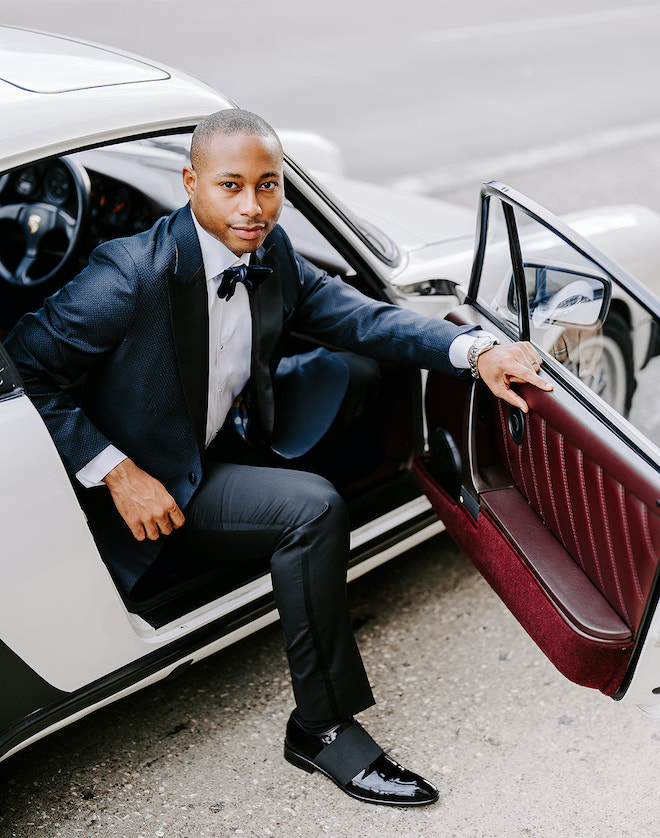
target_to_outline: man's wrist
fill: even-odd
[[[130,477],[136,467],[133,461],[129,457],[124,457],[121,461],[114,466],[103,478],[103,482],[110,488],[119,484],[126,479]]]
[[[468,353],[468,361],[470,370],[473,378],[478,379],[481,377],[478,369],[478,360],[481,355],[500,343],[498,339],[491,334],[485,333],[478,336],[473,342]]]

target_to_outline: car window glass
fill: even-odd
[[[531,340],[556,359],[577,378],[654,442],[660,445],[660,425],[657,408],[648,409],[658,398],[660,378],[658,334],[658,324],[653,316],[637,302],[627,290],[555,233],[521,212],[515,211],[524,272]]]
[[[516,287],[504,214],[500,201],[491,200],[488,235],[478,295],[479,304],[488,309],[513,337],[526,336],[548,356],[562,365],[571,377],[587,387],[644,435],[656,446],[660,446],[660,323],[627,289],[555,232],[518,209],[514,211],[516,234],[524,280],[522,308]]]
[[[189,160],[190,132],[138,139],[88,149],[59,158],[44,159],[0,175],[0,337],[2,341],[22,313],[39,306],[42,299],[51,294],[84,268],[93,249],[109,239],[130,236],[150,228],[157,219],[184,205],[187,200],[180,173]],[[281,221],[299,253],[330,273],[352,280],[357,273],[337,249],[291,200],[297,193],[292,189],[284,205]]]
[[[295,250],[303,256],[332,275],[340,275],[345,278],[352,276],[356,273],[352,268],[327,239],[313,225],[289,200],[285,200],[280,223],[291,239]]]

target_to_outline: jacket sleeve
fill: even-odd
[[[449,347],[453,339],[464,332],[472,331],[472,327],[459,327],[441,318],[428,317],[398,306],[371,299],[337,277],[332,277],[295,253],[300,282],[300,294],[297,302],[296,325],[300,330],[332,344],[378,359],[406,362],[418,367],[453,375],[461,374],[449,362]]]
[[[120,240],[99,247],[92,255],[89,264],[79,275],[46,301],[38,312],[26,314],[13,329],[6,341],[6,346],[18,369],[27,393],[44,420],[69,474],[73,475],[111,443],[94,425],[67,392],[95,365],[103,364],[105,359],[121,342],[130,323],[136,303],[137,289],[135,264]]]

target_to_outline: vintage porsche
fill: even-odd
[[[282,222],[300,253],[371,296],[460,323],[480,324],[503,342],[531,339],[544,358],[543,373],[555,384],[552,393],[523,388],[532,410],[527,415],[494,399],[472,377],[423,376],[401,363],[382,364],[382,387],[357,457],[340,465],[338,487],[348,502],[352,521],[351,579],[447,528],[538,645],[566,677],[660,716],[660,579],[660,303],[652,290],[660,286],[660,216],[640,206],[601,207],[558,219],[501,183],[484,185],[477,220],[467,209],[344,179],[321,142],[284,134],[285,151],[299,150],[321,172],[314,176],[286,155],[286,204]],[[74,491],[44,424],[25,393],[11,359],[0,343],[0,757],[5,757],[87,713],[175,672],[277,619],[267,563],[170,564],[157,562],[129,597],[118,588],[99,555]],[[198,81],[134,55],[41,33],[0,26],[0,337],[82,268],[96,244],[143,230],[187,200],[180,181],[193,127],[204,114],[233,105],[229,98]],[[295,334],[289,353],[315,348],[309,336]]]

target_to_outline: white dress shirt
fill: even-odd
[[[237,283],[231,300],[220,300],[217,295],[223,273],[227,268],[242,264],[249,264],[250,253],[239,258],[224,245],[200,226],[193,213],[193,218],[199,239],[207,282],[209,322],[209,383],[206,437],[207,448],[222,427],[234,400],[242,391],[250,378],[252,326],[248,293],[244,283]]]

